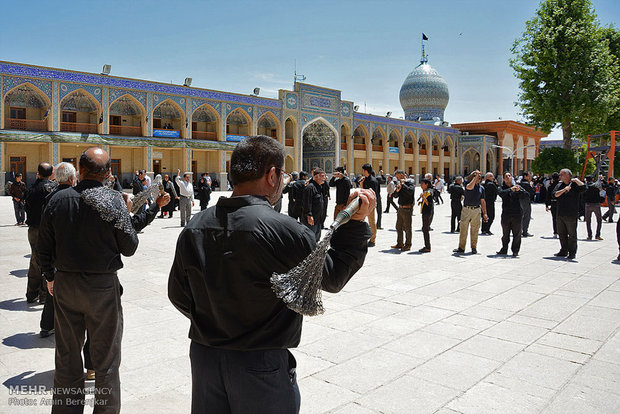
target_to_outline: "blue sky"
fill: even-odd
[[[99,1],[80,2],[36,1],[4,3],[0,33],[0,60],[100,73],[103,63],[112,64],[112,75],[182,84],[185,77],[193,77],[193,86],[249,94],[254,87],[260,87],[262,96],[277,98],[277,89],[291,89],[295,59],[298,73],[306,75],[309,83],[341,90],[343,99],[352,100],[367,112],[381,114],[392,111],[394,117],[404,116],[399,101],[399,90],[407,74],[419,63],[421,32],[427,33],[429,62],[448,82],[451,97],[446,112],[446,121],[456,122],[519,118],[514,102],[517,98],[518,85],[508,64],[511,44],[525,28],[525,21],[533,16],[540,2],[534,0],[336,1]],[[620,0],[592,0],[601,23],[617,25],[620,15]]]

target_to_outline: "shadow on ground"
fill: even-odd
[[[48,371],[35,373],[35,371],[27,371],[13,377],[7,379],[3,384],[6,388],[26,386],[29,387],[33,386],[38,387],[44,387],[46,391],[51,389],[53,386],[54,370],[50,370]],[[39,391],[41,388],[37,388]]]
[[[28,269],[17,269],[9,272],[10,275],[20,278],[26,277],[28,273]]]
[[[0,302],[0,309],[12,311],[21,311],[32,312],[39,311],[42,309],[39,307],[37,307],[38,303],[28,304],[25,299],[18,298],[14,299],[11,299]]]
[[[20,333],[7,337],[2,340],[3,345],[20,349],[54,348],[55,348],[55,344],[51,341],[40,337],[38,333],[31,332],[27,333]]]

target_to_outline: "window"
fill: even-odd
[[[115,115],[111,115],[110,118],[110,125],[114,125],[117,126],[121,125],[121,116]]]
[[[17,108],[11,107],[10,110],[10,118],[15,119],[26,119],[26,113],[25,108]]]
[[[62,113],[62,122],[72,123],[76,123],[76,112],[72,112],[64,111]]]
[[[24,179],[25,179],[26,169],[26,157],[15,157],[11,156],[10,159],[10,169],[11,171],[15,171],[16,175],[17,173],[21,173],[24,175]]]
[[[111,167],[112,175],[113,175],[120,179],[121,167],[121,160],[119,159],[111,159]]]
[[[161,119],[154,118],[153,121],[153,128],[161,128]]]

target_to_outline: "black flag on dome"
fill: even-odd
[[[423,33],[422,34],[422,40],[429,40],[427,36]]]

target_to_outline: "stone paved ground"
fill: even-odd
[[[533,205],[532,238],[524,239],[521,255],[518,259],[493,256],[499,245],[500,223],[493,224],[494,236],[480,236],[477,255],[452,256],[458,237],[449,233],[449,207],[444,204],[436,208],[431,254],[396,253],[388,248],[395,240],[395,213],[385,214],[382,230],[362,269],[339,295],[325,295],[326,314],[305,320],[301,346],[293,352],[297,358],[303,413],[540,413],[620,413],[620,268],[616,258],[615,224],[603,224],[603,242],[584,242],[585,224],[579,223],[579,249],[576,262],[568,262],[549,257],[558,250],[559,242],[550,237],[550,219],[542,205]],[[140,246],[135,256],[127,259],[119,277],[124,287],[123,301],[125,320],[121,374],[123,390],[123,413],[181,413],[190,411],[190,391],[188,323],[169,303],[166,296],[167,277],[179,228],[178,216],[171,220],[156,220],[140,237]],[[42,340],[38,335],[41,306],[26,306],[24,295],[28,260],[27,228],[14,228],[12,206],[8,197],[0,197],[0,379],[0,412],[15,413],[49,412],[49,407],[38,406],[29,408],[9,406],[9,397],[38,397],[34,395],[9,395],[9,385],[51,385],[54,365],[54,336]],[[414,231],[414,249],[421,248],[422,232]],[[419,213],[414,218],[414,228],[421,228]]]

